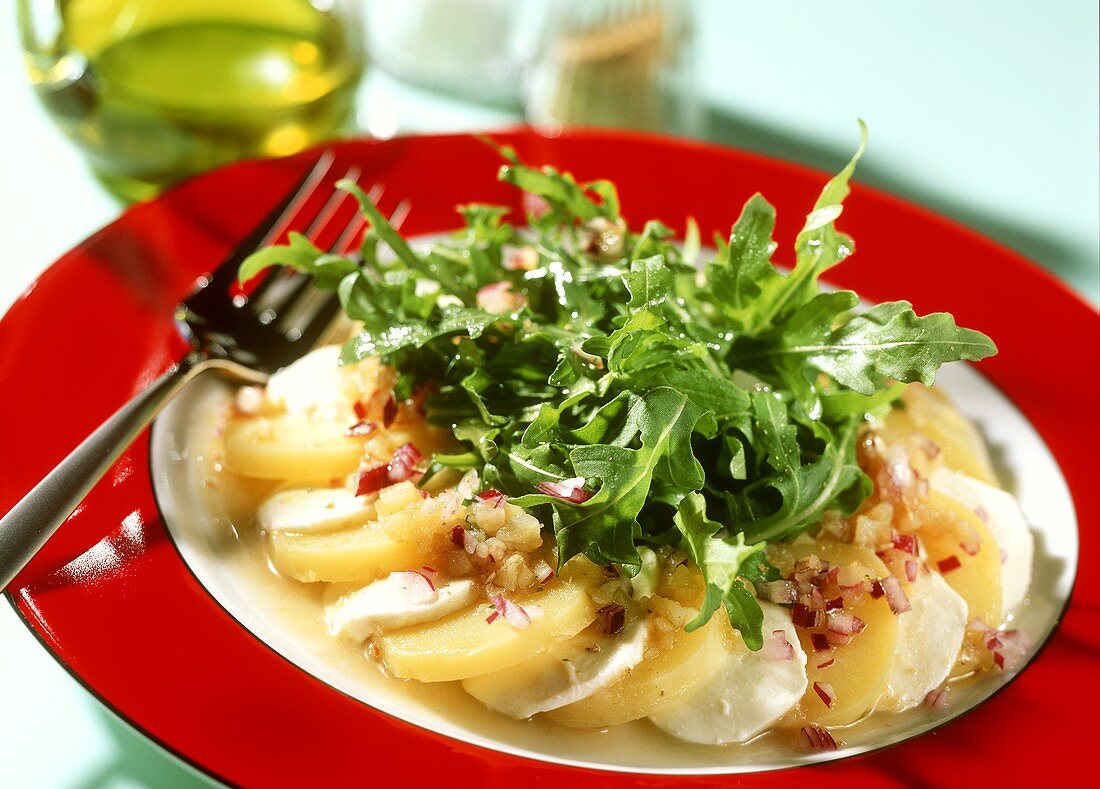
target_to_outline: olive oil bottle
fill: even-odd
[[[32,20],[29,0],[19,0],[24,42],[30,74],[42,101],[67,135],[86,153],[95,172],[110,189],[125,199],[144,199],[182,178],[243,157],[288,155],[337,134],[349,120],[363,63],[360,24],[354,3],[337,0],[58,0],[56,36],[46,43],[35,39],[42,20]]]

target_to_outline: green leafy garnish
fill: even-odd
[[[614,186],[605,180],[583,183],[550,167],[529,168],[507,147],[499,177],[535,197],[545,209],[519,226],[507,222],[508,208],[473,204],[458,207],[465,226],[449,239],[424,248],[407,243],[363,193],[349,183],[371,226],[357,261],[324,253],[300,236],[251,256],[240,268],[243,280],[269,265],[286,265],[313,276],[318,287],[337,291],[346,314],[362,326],[342,352],[344,363],[378,355],[398,372],[398,396],[424,389],[428,421],[451,429],[462,449],[432,457],[432,468],[477,469],[486,485],[499,489],[555,530],[560,564],[581,553],[600,565],[619,564],[631,575],[643,565],[639,548],[673,544],[694,559],[706,580],[705,604],[687,629],[699,628],[721,607],[752,649],[762,646],[762,616],[754,585],[778,577],[763,554],[767,543],[796,537],[830,510],[853,512],[872,487],[856,462],[856,439],[869,414],[889,408],[909,381],[930,384],[944,362],[981,359],[997,351],[985,334],[958,327],[947,313],[918,316],[906,301],[861,308],[855,292],[823,290],[819,276],[854,252],[853,241],[834,227],[867,136],[861,124],[861,144],[849,164],[826,185],[794,242],[795,266],[787,273],[773,264],[775,209],[756,194],[699,273],[693,263],[699,254],[698,229],[691,222],[683,250],[659,221],[628,230]]]

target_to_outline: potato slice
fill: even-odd
[[[1026,599],[1031,584],[1034,553],[1034,537],[1015,497],[1007,492],[961,474],[940,468],[932,476],[930,482],[933,489],[967,507],[982,521],[997,544],[1001,567],[1002,619]]]
[[[927,563],[930,569],[940,571],[947,583],[967,602],[968,620],[981,619],[987,626],[994,627],[1000,624],[1002,617],[1002,596],[1000,552],[997,543],[989,529],[971,508],[932,489],[926,508],[920,514],[921,524],[918,535],[927,555]],[[976,549],[974,556],[969,552]]]
[[[531,621],[524,627],[516,627],[504,616],[491,617],[493,609],[488,602],[473,606],[430,624],[409,627],[376,636],[374,642],[386,666],[395,676],[428,682],[461,680],[514,666],[571,638],[586,628],[595,619],[596,609],[585,586],[572,580],[563,579],[538,592],[517,598],[510,602],[527,611]]]
[[[280,573],[301,581],[316,582],[370,581],[396,570],[421,566],[444,545],[453,527],[462,523],[464,511],[453,493],[445,493],[433,498],[420,499],[400,510],[384,516],[360,528],[340,532],[303,534],[276,532],[270,535],[269,552],[273,564]]]
[[[866,628],[847,644],[816,652],[805,630],[798,630],[801,646],[808,656],[807,669],[808,686],[797,713],[789,720],[824,726],[838,726],[853,722],[871,710],[885,690],[899,638],[898,615],[893,614],[885,597],[876,599],[868,597],[850,612],[865,622]],[[769,557],[783,573],[789,573],[796,560],[812,554],[842,568],[855,564],[866,569],[872,579],[885,578],[890,572],[871,549],[857,545],[833,542],[802,542],[775,545],[769,548]],[[828,707],[814,688],[815,683],[828,684],[832,689],[832,704]]]
[[[665,704],[707,680],[720,665],[727,654],[728,640],[735,637],[723,610],[719,610],[704,627],[690,633],[680,630],[673,631],[647,649],[646,658],[627,672],[621,679],[589,697],[545,714],[547,719],[558,725],[576,728],[602,728],[646,717],[656,712]]]
[[[961,471],[984,482],[994,485],[998,483],[985,443],[975,426],[961,414],[941,391],[911,383],[906,389],[902,399],[905,407],[890,412],[880,433],[888,442],[916,432],[924,435],[936,443],[940,448],[944,465],[951,469]]]
[[[347,436],[345,432],[348,425],[341,422],[313,419],[301,413],[289,413],[280,415],[230,420],[224,435],[226,464],[230,471],[252,478],[293,481],[297,483],[324,482],[345,477],[356,469],[363,453],[363,440]]]

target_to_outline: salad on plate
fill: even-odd
[[[524,192],[524,218],[495,205],[460,205],[463,229],[425,246],[403,239],[361,189],[348,182],[370,224],[357,257],[326,254],[300,235],[253,255],[240,269],[242,282],[273,265],[292,267],[338,295],[350,324],[346,343],[319,347],[260,386],[241,388],[220,418],[212,483],[248,493],[251,522],[272,573],[320,588],[325,626],[396,682],[452,683],[501,716],[597,730],[648,719],[653,736],[734,748],[765,733],[787,739],[792,749],[833,750],[843,746],[846,725],[923,706],[935,711],[950,706],[952,687],[1019,666],[1031,650],[1028,635],[1011,627],[1012,612],[1027,601],[1033,550],[1032,534],[1012,495],[1002,490],[981,435],[932,384],[941,364],[995,354],[993,341],[942,313],[918,316],[907,301],[863,305],[855,292],[825,288],[819,277],[854,252],[854,242],[836,228],[863,143],[848,165],[826,184],[794,243],[794,267],[776,266],[775,209],[759,194],[747,201],[731,231],[706,252],[691,223],[682,240],[659,220],[627,224],[613,184],[526,165],[507,147],[499,178]]]

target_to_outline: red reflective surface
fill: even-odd
[[[1064,620],[1044,651],[1014,684],[975,711],[926,735],[880,752],[795,771],[727,777],[646,776],[589,771],[496,753],[433,734],[382,714],[329,688],[272,652],[224,612],[186,569],[160,521],[149,478],[147,436],[137,442],[15,582],[10,593],[31,628],[76,678],[132,724],[200,769],[233,784],[311,786],[406,781],[486,786],[604,786],[779,785],[840,780],[887,786],[1038,782],[1051,778],[1053,757],[1060,766],[1090,758],[1079,748],[1091,727],[1100,676],[1100,523],[1095,458],[1100,439],[1095,411],[1100,382],[1097,314],[1055,279],[1018,255],[925,210],[856,185],[840,225],[858,240],[858,253],[828,277],[835,284],[857,288],[870,300],[906,298],[921,312],[944,310],[993,336],[1001,351],[980,368],[1028,416],[1058,460],[1071,489],[1080,522],[1081,570]],[[0,511],[6,511],[90,430],[173,361],[183,348],[170,317],[175,303],[269,210],[311,164],[315,153],[285,159],[236,165],[189,182],[149,204],[138,205],[55,263],[0,321],[0,432],[5,450],[0,461]],[[523,130],[497,136],[530,161],[571,169],[580,179],[609,178],[617,182],[628,218],[657,217],[676,228],[693,214],[705,236],[725,231],[751,193],[759,190],[778,207],[780,249],[788,248],[827,176],[793,165],[722,148],[637,135],[579,131],[551,139]],[[366,181],[383,184],[385,211],[408,198],[413,209],[402,231],[414,235],[452,228],[455,202],[517,203],[514,189],[496,182],[497,155],[467,135],[338,143],[338,167],[360,166]]]

